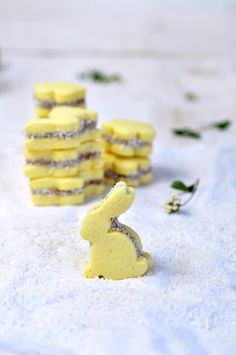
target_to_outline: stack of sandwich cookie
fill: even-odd
[[[65,82],[47,82],[45,83],[40,83],[35,86],[34,90],[34,94],[36,105],[35,109],[37,117],[43,117],[43,118],[47,117],[50,111],[55,107],[61,106],[76,107],[85,107],[85,99],[86,91],[84,87],[76,84]]]
[[[27,123],[25,127],[26,138],[25,143],[25,174],[30,180],[30,186],[32,193],[32,200],[35,205],[56,205],[75,204],[82,203],[85,197],[100,194],[104,189],[104,184],[103,180],[104,170],[104,163],[102,155],[103,146],[101,142],[101,136],[100,131],[96,129],[97,119],[97,113],[93,111],[82,108],[58,107],[51,110],[48,118],[36,118]]]
[[[148,183],[152,180],[151,165],[150,159],[148,157],[152,151],[152,141],[154,140],[156,133],[154,128],[150,124],[124,119],[115,119],[102,124],[102,134],[105,151],[104,157],[105,163],[105,182],[110,185],[111,185],[120,180],[125,181],[128,185],[135,186]]]

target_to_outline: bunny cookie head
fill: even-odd
[[[135,196],[135,189],[126,185],[127,184],[121,181],[120,181],[113,187],[104,199],[101,204],[97,205],[94,209],[99,209],[104,216],[105,217],[112,218],[120,215],[126,212],[131,206],[134,200]]]
[[[85,217],[81,228],[80,233],[83,238],[92,242],[101,237],[102,233],[106,233],[111,227],[113,218],[122,214],[128,210],[132,204],[134,200],[135,196],[135,189],[127,186],[124,182],[118,182],[110,191],[100,203],[96,205],[89,211]]]
[[[143,275],[151,265],[151,258],[149,254],[143,252],[140,238],[132,229],[118,221],[118,216],[128,210],[131,206],[134,200],[135,194],[135,189],[127,186],[124,182],[118,182],[107,195],[102,202],[89,211],[85,217],[80,232],[83,238],[90,241],[91,249],[91,257],[90,262],[87,266],[85,272],[85,277],[92,278],[99,276],[116,280]]]

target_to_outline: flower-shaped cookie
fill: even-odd
[[[103,170],[97,170],[91,172],[87,171],[83,172],[80,177],[76,177],[54,178],[48,177],[37,179],[30,180],[30,186],[32,194],[32,201],[35,205],[40,206],[63,205],[74,205],[83,203],[84,199],[89,196],[93,195],[97,195],[101,193],[104,189],[103,178]]]
[[[152,141],[155,137],[155,129],[149,124],[141,122],[125,119],[115,119],[110,121],[103,123],[102,127],[103,137],[105,149],[107,152],[111,152],[115,154],[128,157],[137,156],[144,157],[150,154],[152,149]]]
[[[25,157],[26,159],[24,171],[26,176],[30,178],[53,177],[64,177],[69,176],[80,175],[80,172],[86,170],[102,169],[104,164],[103,159],[101,155],[102,149],[102,144],[98,142],[86,142],[81,144],[78,148],[74,149],[56,150],[25,150]]]
[[[152,180],[151,165],[150,159],[145,157],[135,157],[131,158],[118,156],[108,153],[104,153],[103,158],[104,156],[105,170],[104,176],[105,178],[105,183],[112,185],[117,182],[121,180],[125,182],[130,186],[137,186],[141,184],[147,184]]]
[[[84,87],[73,83],[65,82],[47,82],[45,83],[39,83],[35,85],[34,90],[34,94],[36,102],[36,115],[39,117],[47,117],[51,109],[58,106],[69,106],[76,107],[85,106],[85,99],[86,91]]]
[[[96,130],[97,116],[96,112],[86,109],[68,108],[60,107],[51,111],[49,118],[39,119],[34,119],[26,123],[25,127],[26,137],[25,145],[27,150],[41,150],[64,149],[78,148],[81,143],[95,140],[100,137],[100,132]]]

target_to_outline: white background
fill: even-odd
[[[235,202],[236,170],[235,125],[225,132],[209,131],[198,141],[173,137],[170,128],[186,126],[196,127],[228,117],[234,120],[236,111],[235,62],[235,5],[233,1],[160,1],[156,0],[86,1],[0,1],[0,43],[2,58],[0,74],[0,331],[0,354],[74,355],[81,354],[214,354],[235,355],[236,283],[235,279],[236,259]],[[120,84],[103,85],[87,83],[89,107],[98,111],[100,122],[116,117],[127,117],[151,122],[158,132],[153,157],[154,184],[138,189],[134,205],[122,219],[141,235],[145,249],[154,257],[154,267],[144,278],[116,282],[84,279],[82,273],[88,258],[88,244],[80,239],[79,230],[83,216],[94,202],[77,207],[51,208],[37,208],[31,205],[27,179],[23,175],[24,122],[34,117],[32,93],[33,86],[37,81],[58,80],[78,81],[78,73],[90,68],[96,68],[121,74],[125,80]],[[168,185],[177,178],[192,183],[198,176],[201,180],[199,191],[192,203],[177,215],[167,216],[161,208],[172,192]],[[185,101],[184,94],[188,90],[196,92],[199,98],[196,102]]]

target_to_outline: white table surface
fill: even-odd
[[[236,185],[236,169],[235,124],[226,132],[208,131],[201,140],[177,138],[171,134],[171,128],[186,126],[194,127],[228,117],[234,120],[236,112],[236,87],[235,83],[233,33],[232,28],[235,10],[233,4],[224,2],[165,1],[54,1],[1,1],[0,22],[0,45],[2,49],[2,68],[0,72],[0,120],[1,124],[0,151],[0,354],[47,355],[97,355],[124,354],[203,355],[207,354],[234,355],[236,351],[236,231],[235,223]],[[135,229],[142,238],[144,249],[153,256],[154,266],[145,277],[116,282],[104,280],[86,280],[82,275],[88,256],[88,244],[79,237],[79,230],[83,216],[94,202],[89,202],[79,207],[38,208],[31,205],[27,180],[23,174],[24,123],[33,117],[32,86],[39,81],[62,79],[76,81],[76,75],[83,70],[94,67],[110,72],[116,71],[122,74],[124,81],[120,84],[103,85],[86,83],[88,91],[88,106],[99,112],[99,122],[116,117],[127,117],[151,122],[159,132],[152,157],[155,179],[151,185],[138,189],[134,206],[120,219]],[[201,181],[199,191],[193,201],[181,213],[169,216],[163,212],[162,206],[172,192],[168,185],[177,178],[191,184],[198,176]],[[187,102],[183,94],[189,90],[196,92],[200,98],[195,102]]]

